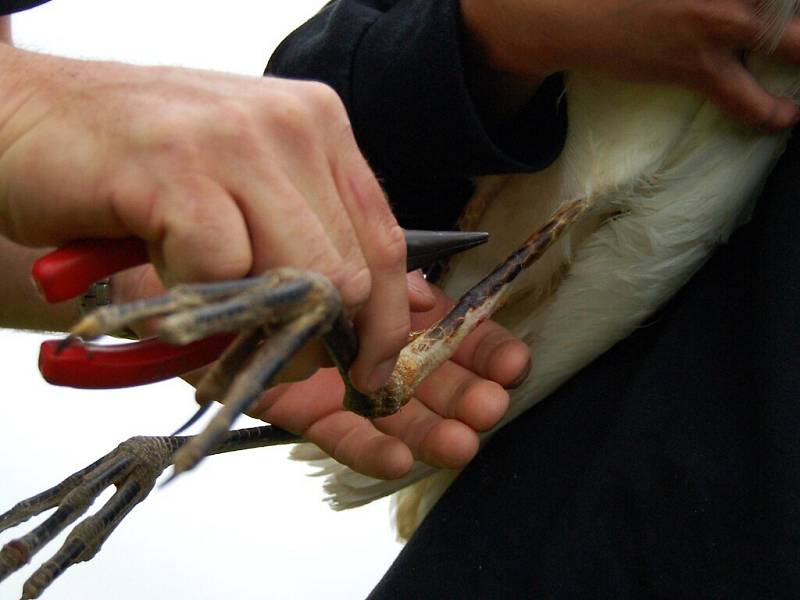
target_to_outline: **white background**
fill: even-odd
[[[286,460],[286,449],[272,448],[210,458],[196,471],[151,496],[134,510],[91,562],[74,566],[43,596],[52,600],[173,600],[358,598],[366,595],[400,550],[389,524],[388,504],[385,500],[355,511],[335,514],[322,501],[321,480],[307,477],[309,467]],[[322,0],[259,1],[229,0],[223,3],[199,0],[56,0],[14,18],[16,44],[31,49],[84,58],[109,58],[147,64],[173,64],[259,75],[277,42],[322,6]],[[48,487],[102,455],[133,434],[166,434],[195,409],[190,388],[179,381],[122,391],[82,391],[50,387],[42,381],[35,366],[41,336],[0,330],[0,374],[4,387],[0,407],[0,511]],[[33,572],[30,567],[0,584],[0,600],[18,599],[23,581]],[[32,561],[37,565],[60,544],[63,535]],[[22,526],[0,535],[0,545],[27,529]]]

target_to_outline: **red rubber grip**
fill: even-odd
[[[123,239],[90,239],[71,242],[38,259],[32,267],[32,275],[37,287],[48,302],[56,303],[82,295],[95,282],[122,270],[149,262],[145,243],[141,239],[132,237]]]
[[[89,343],[76,343],[59,350],[62,340],[47,340],[40,345],[39,368],[45,380],[52,384],[87,389],[103,389],[136,386],[165,380],[204,366],[216,360],[235,337],[231,334],[220,334],[182,346],[171,345],[154,338],[137,342],[114,345],[105,345]]]

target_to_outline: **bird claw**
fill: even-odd
[[[42,523],[26,534],[7,543],[0,551],[0,582],[27,564],[37,552],[88,511],[93,502],[109,487],[116,487],[115,493],[99,510],[84,519],[74,527],[61,547],[52,557],[43,563],[23,585],[23,600],[38,598],[65,570],[74,564],[91,560],[106,540],[130,511],[150,494],[158,478],[172,462],[174,452],[186,444],[192,438],[176,436],[138,436],[129,439],[100,459],[75,473],[57,485],[37,495],[22,501],[0,516],[0,533],[23,523],[29,519],[55,507],[54,512]],[[298,442],[297,436],[275,427],[264,426],[230,432],[210,451],[214,454],[250,448]]]
[[[56,511],[29,533],[6,544],[0,551],[0,581],[27,564],[36,553],[88,510],[96,498],[111,485],[117,488],[111,499],[93,515],[85,519],[74,528],[60,549],[24,583],[22,598],[28,599],[36,598],[71,564],[91,560],[108,536],[135,505],[144,500],[152,489],[156,479],[171,462],[173,453],[186,438],[148,437],[135,437],[124,442],[100,460],[77,472],[49,490],[21,502],[0,517],[0,533],[52,508]]]
[[[551,219],[491,274],[465,294],[444,318],[413,339],[402,351],[387,384],[375,394],[362,394],[351,385],[347,371],[358,351],[354,330],[342,315],[339,294],[326,278],[316,273],[284,267],[252,279],[180,287],[156,298],[100,308],[78,324],[68,339],[97,336],[132,325],[141,320],[160,316],[159,337],[181,344],[225,331],[242,332],[199,383],[196,394],[202,406],[216,400],[224,405],[201,434],[194,437],[133,437],[109,454],[50,489],[19,504],[0,517],[1,532],[51,508],[58,507],[46,521],[24,536],[10,542],[0,552],[0,581],[27,563],[35,553],[84,513],[103,490],[115,484],[117,491],[99,511],[78,524],[55,555],[38,569],[24,585],[22,600],[36,598],[70,565],[91,559],[127,513],[147,496],[166,467],[174,464],[173,477],[195,466],[205,455],[300,441],[299,437],[270,426],[229,432],[232,422],[260,396],[290,359],[310,338],[321,337],[345,383],[344,407],[369,418],[387,416],[401,409],[424,378],[453,355],[460,342],[502,304],[509,284],[523,268],[535,261],[592,204],[588,197],[563,206]]]

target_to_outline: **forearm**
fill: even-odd
[[[484,11],[485,0],[459,0],[468,56],[468,85],[477,105],[483,108],[482,116],[490,127],[499,127],[517,114],[531,101],[539,87],[550,73],[544,72],[528,72],[524,74],[510,68],[510,64],[506,58],[509,52],[505,47],[504,37],[498,34],[498,28]]]
[[[78,304],[74,301],[51,305],[46,303],[38,293],[31,279],[31,267],[34,261],[46,251],[41,249],[32,249],[15,244],[4,237],[0,237],[0,271],[3,280],[2,291],[0,295],[0,327],[25,329],[63,331],[76,322],[79,315]]]
[[[30,273],[33,262],[46,251],[28,248],[16,244],[4,237],[0,236],[0,272],[3,278],[3,290],[0,294],[0,327],[41,330],[66,330],[78,317],[77,302],[66,302],[55,306],[47,304],[36,291],[31,279]],[[0,88],[4,89],[11,84],[14,73],[12,66],[15,51],[11,47],[11,16],[0,16]],[[0,114],[5,114],[8,103],[0,109]],[[4,95],[6,99],[10,98],[12,94]]]

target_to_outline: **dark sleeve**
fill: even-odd
[[[47,2],[49,0],[0,0],[0,16],[22,11]]]
[[[463,32],[458,0],[340,0],[328,3],[315,17],[295,31],[278,47],[267,68],[267,73],[287,77],[317,80],[330,84],[340,95],[347,107],[360,147],[383,182],[399,218],[407,225],[430,227],[453,223],[470,191],[472,178],[481,174],[536,171],[553,162],[563,146],[566,128],[566,111],[561,99],[562,84],[559,76],[545,82],[527,108],[501,130],[492,130],[485,124],[468,83],[471,66]]]
[[[582,370],[549,397],[500,430],[464,470],[432,510],[368,600],[424,598],[621,599],[658,598],[715,598],[793,600],[800,597],[800,408],[800,340],[796,325],[800,320],[800,245],[793,240],[800,226],[796,189],[800,188],[800,138],[793,137],[758,199],[751,223],[737,231],[656,316]]]

